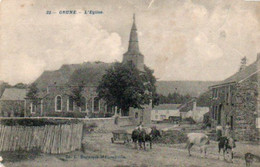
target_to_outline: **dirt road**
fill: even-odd
[[[212,142],[208,150],[208,154],[207,158],[202,158],[198,148],[194,147],[192,150],[192,155],[190,158],[187,153],[187,152],[184,148],[184,144],[174,145],[164,145],[158,144],[154,145],[152,150],[148,149],[147,151],[134,149],[132,144],[112,144],[110,140],[112,134],[93,134],[87,137],[87,141],[89,144],[87,151],[85,153],[81,152],[77,152],[69,154],[56,156],[44,155],[40,157],[33,161],[25,161],[14,163],[5,163],[6,167],[36,167],[54,167],[58,166],[65,167],[80,167],[95,166],[93,167],[107,166],[111,167],[122,166],[128,167],[133,166],[138,166],[144,167],[148,166],[157,167],[161,166],[182,167],[244,167],[245,163],[242,158],[236,157],[235,158],[233,163],[228,163],[222,159],[218,161],[218,156],[216,148],[216,143]],[[260,164],[255,164],[256,166]]]

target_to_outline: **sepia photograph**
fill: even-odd
[[[0,0],[0,167],[255,167],[260,166],[260,0]]]

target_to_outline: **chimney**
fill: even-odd
[[[260,53],[257,53],[257,61],[259,61],[260,59]]]
[[[244,56],[241,60],[241,64],[239,70],[240,71],[242,71],[246,68],[247,64],[247,58],[245,57]]]

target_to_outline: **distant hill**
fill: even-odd
[[[190,94],[192,97],[197,97],[201,94],[207,91],[209,86],[219,83],[216,81],[157,81],[156,86],[157,84],[157,91],[158,93],[166,96],[170,93],[172,93],[176,92],[182,95]]]

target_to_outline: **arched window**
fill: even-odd
[[[57,97],[56,95],[55,102],[55,111],[61,111],[62,107],[62,99],[60,95],[58,95]]]
[[[108,104],[107,107],[107,111],[108,113],[112,113],[113,111],[112,105]]]
[[[73,111],[74,109],[74,104],[73,106],[74,103],[73,98],[71,96],[68,98],[68,102],[67,109],[69,111]]]
[[[82,100],[81,111],[86,111],[86,98],[84,97],[82,97]]]
[[[99,101],[98,97],[95,97],[94,100],[94,111],[99,111]]]

